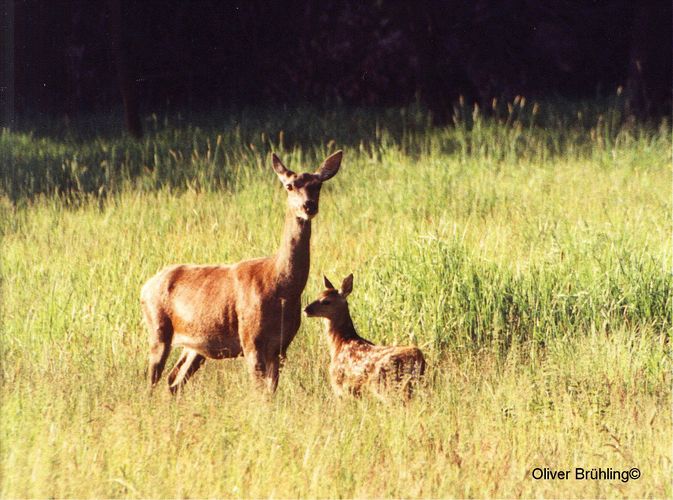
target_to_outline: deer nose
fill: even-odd
[[[304,313],[308,315],[312,313],[313,309],[311,304],[310,304],[304,308]]]
[[[317,210],[317,203],[313,201],[305,201],[303,205],[304,210],[309,214],[313,214],[318,211]]]

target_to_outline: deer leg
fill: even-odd
[[[170,351],[170,344],[166,342],[156,342],[151,345],[149,358],[150,362],[151,384],[152,388],[156,385],[160,378]]]
[[[184,349],[184,350],[169,377],[169,389],[174,395],[189,379],[201,366],[205,360],[205,357],[192,350]]]
[[[149,333],[149,341],[150,351],[149,355],[150,377],[151,387],[154,387],[159,380],[170,352],[173,332],[172,325],[170,321],[167,317],[163,316],[157,307],[153,306],[151,302],[141,299],[141,307],[143,314]]]
[[[168,377],[168,385],[171,386],[175,380],[180,371],[180,369],[183,365],[187,357],[189,350],[183,349],[176,363],[170,373]]]
[[[268,360],[267,359],[265,378],[265,382],[266,388],[269,393],[275,393],[278,384],[280,363],[281,360],[279,356],[275,356]]]
[[[248,370],[256,385],[260,390],[264,388],[266,375],[267,371],[265,358],[262,353],[257,350],[245,352],[245,358]]]

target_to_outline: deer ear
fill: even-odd
[[[315,175],[319,176],[321,183],[333,177],[339,170],[343,154],[344,153],[340,150],[331,155],[325,159],[323,163],[320,167],[315,173]]]
[[[324,280],[324,286],[328,289],[334,289],[334,287],[327,277],[325,276],[323,276]]]
[[[352,273],[344,279],[341,286],[341,294],[344,298],[348,296],[352,291],[353,285],[353,275]]]
[[[285,167],[277,155],[274,153],[272,156],[272,166],[277,175],[284,185],[295,173]]]

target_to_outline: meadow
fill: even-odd
[[[671,291],[671,128],[669,122],[638,124],[621,116],[619,103],[534,103],[518,98],[513,103],[493,103],[492,113],[458,104],[452,126],[434,127],[423,109],[342,109],[280,108],[147,116],[144,140],[125,139],[114,116],[93,115],[71,120],[32,119],[0,134],[0,213],[2,290],[0,428],[0,496],[5,497],[224,497],[228,498],[349,497],[671,497]],[[338,147],[345,149],[341,172],[323,187],[319,213],[313,224],[311,274],[302,300],[307,303],[320,291],[323,273],[337,282],[353,271],[356,280],[349,302],[358,333],[378,343],[419,345],[429,362],[426,384],[409,404],[383,404],[371,398],[337,400],[331,393],[327,372],[329,356],[321,322],[304,317],[272,399],[254,393],[242,360],[208,361],[176,399],[163,386],[150,394],[147,377],[147,337],[139,307],[139,287],[162,266],[177,262],[224,263],[273,253],[280,238],[286,197],[270,166],[270,151],[277,152],[290,169],[309,170]],[[535,480],[531,471],[545,467],[555,470],[582,468],[640,469],[640,478],[630,480]]]

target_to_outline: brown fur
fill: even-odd
[[[218,359],[244,356],[251,375],[262,386],[273,392],[277,387],[280,361],[299,329],[301,308],[300,299],[308,277],[310,260],[311,219],[317,214],[321,184],[338,173],[342,156],[340,151],[328,157],[315,174],[297,174],[285,168],[277,157],[273,154],[273,167],[288,193],[288,205],[283,234],[278,252],[273,256],[244,261],[231,265],[176,265],[165,268],[146,282],[141,291],[141,305],[150,336],[150,374],[152,387],[159,381],[172,346],[182,346],[183,351],[167,380],[172,393],[183,385],[199,368],[206,358]]]
[[[326,321],[331,357],[330,370],[330,379],[334,392],[340,396],[347,392],[358,397],[366,387],[380,398],[385,400],[391,392],[399,391],[405,399],[411,396],[414,384],[425,372],[426,363],[423,354],[418,348],[411,346],[378,346],[358,335],[352,322],[346,298],[351,291],[353,277],[351,273],[344,281],[340,292],[335,289],[326,277],[324,278],[326,288],[317,299],[304,309],[308,317],[323,317]]]

